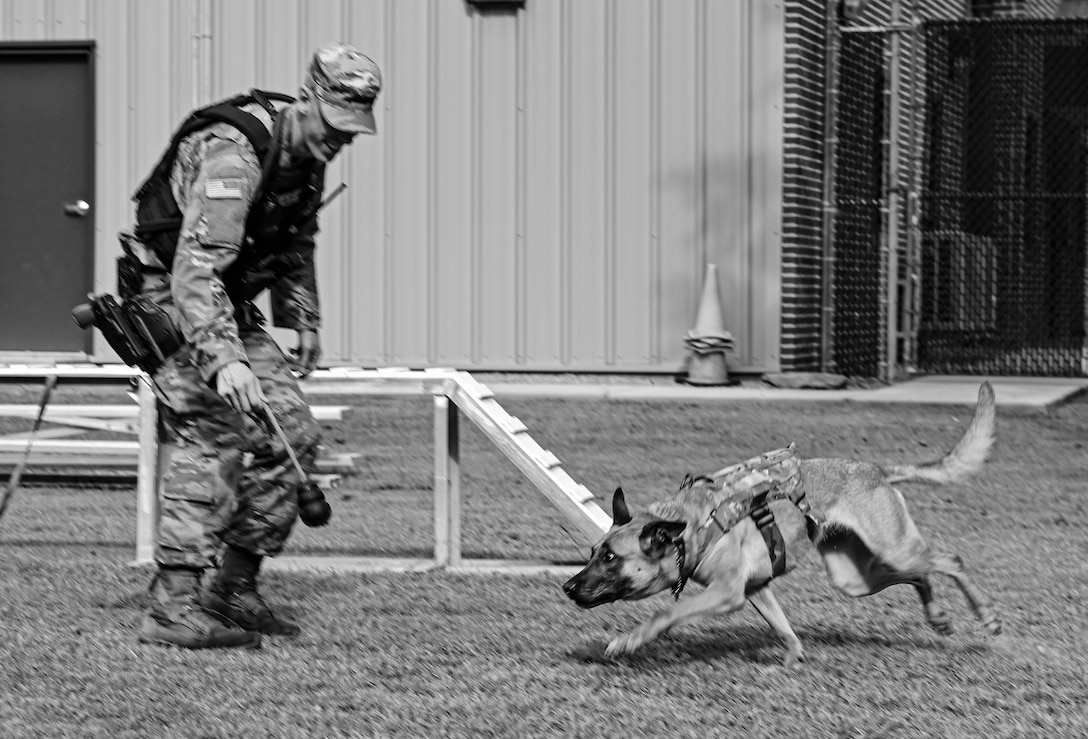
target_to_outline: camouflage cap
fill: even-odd
[[[343,43],[329,43],[318,47],[312,58],[304,84],[314,95],[318,101],[322,116],[329,125],[341,131],[372,134],[376,133],[376,125],[373,113],[373,104],[382,87],[379,67],[369,58],[350,45]]]

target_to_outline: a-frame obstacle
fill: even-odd
[[[570,477],[554,454],[540,447],[522,422],[505,411],[487,388],[466,372],[449,369],[410,370],[395,368],[368,370],[332,370],[321,373],[311,386],[328,379],[349,385],[352,395],[432,395],[434,418],[434,559],[408,559],[316,556],[308,557],[279,557],[268,561],[269,566],[280,569],[307,569],[327,567],[343,570],[419,570],[446,568],[468,571],[510,570],[539,571],[552,569],[546,564],[516,564],[490,560],[465,560],[461,552],[461,501],[459,417],[462,412],[502,451],[565,516],[568,532],[580,543],[591,545],[611,526],[611,517],[598,505],[593,493]],[[137,472],[137,564],[152,563],[157,534],[159,485],[162,453],[156,438],[156,400],[146,380],[138,383],[140,457]]]

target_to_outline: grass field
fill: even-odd
[[[273,604],[305,625],[299,639],[267,638],[263,649],[243,652],[190,652],[139,645],[133,632],[145,605],[149,570],[133,567],[135,505],[133,490],[29,487],[18,491],[0,527],[0,737],[548,737],[552,736],[925,737],[1088,737],[1088,520],[1084,477],[1088,466],[1088,402],[1074,401],[1049,413],[999,410],[996,455],[979,478],[959,488],[902,487],[923,535],[960,553],[1003,617],[1006,637],[985,638],[950,581],[934,582],[958,628],[948,639],[929,630],[912,589],[901,587],[855,601],[833,591],[814,557],[774,587],[806,650],[808,662],[795,672],[781,669],[782,647],[753,610],[681,628],[630,658],[612,661],[602,655],[608,640],[665,604],[668,596],[581,612],[562,596],[559,577],[428,574],[337,575],[270,572],[263,585]],[[635,506],[647,504],[689,472],[707,471],[795,441],[806,455],[858,456],[889,463],[938,457],[958,438],[969,417],[969,408],[767,403],[705,404],[544,400],[504,402],[577,480],[605,497],[620,483]],[[320,398],[357,406],[343,422],[324,424],[330,449],[360,453],[360,472],[329,492],[335,519],[325,530],[297,529],[288,552],[427,557],[431,546],[431,410],[426,398]],[[588,552],[567,538],[551,505],[465,421],[462,432],[465,556],[582,560]],[[112,388],[76,389],[60,386],[55,402],[111,402]],[[0,386],[1,402],[37,402],[37,387]],[[27,428],[30,422],[0,418],[0,434]]]

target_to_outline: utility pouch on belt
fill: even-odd
[[[118,304],[111,294],[90,296],[89,302],[73,308],[73,319],[82,329],[94,325],[124,362],[151,374],[161,367],[165,360],[182,346],[182,337],[167,313],[151,300],[143,296],[132,297]]]

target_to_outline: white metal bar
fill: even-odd
[[[124,458],[131,457],[139,451],[140,441],[116,440],[47,440],[35,441],[33,451],[39,455],[50,454],[59,454],[76,455],[81,454]],[[0,452],[20,451],[25,448],[25,442],[0,440]]]
[[[136,563],[150,563],[154,561],[154,552],[156,547],[159,510],[160,451],[158,441],[158,431],[157,400],[147,380],[140,380],[137,390],[140,411],[138,436],[140,449],[137,466],[137,494]]]
[[[434,563],[440,567],[458,567],[461,563],[461,507],[458,412],[457,406],[444,394],[435,394],[433,398],[434,418],[434,544]]]
[[[511,434],[495,417],[504,415],[489,391],[467,373],[461,373],[451,391],[451,399],[534,484],[573,524],[583,543],[594,544],[611,525],[611,518],[593,499],[586,499],[586,489],[572,480],[559,465],[559,460],[550,451],[544,450],[526,433]]]
[[[340,391],[349,383],[354,393],[380,395],[392,391],[410,394],[431,394],[434,400],[435,427],[434,431],[435,565],[459,568],[463,565],[461,546],[461,487],[459,433],[459,413],[463,410],[513,463],[566,515],[581,538],[592,543],[611,525],[611,518],[596,504],[593,493],[567,476],[554,454],[540,448],[528,434],[524,423],[508,414],[494,399],[493,393],[468,373],[439,368],[422,371],[392,368],[321,373],[330,380],[323,389]],[[159,486],[168,453],[167,445],[159,443],[156,398],[146,378],[137,373],[136,401],[137,441],[96,441],[40,442],[55,453],[83,453],[118,458],[137,456],[137,482],[136,563],[154,562],[159,514]],[[80,420],[131,418],[131,407],[121,406],[62,407],[55,423],[64,423],[63,415]],[[315,417],[338,419],[350,406],[313,406]],[[23,415],[22,407],[0,406],[0,415]],[[306,382],[304,391],[321,392],[321,382]],[[75,370],[69,376],[96,376],[94,372]],[[17,368],[24,376],[38,368]]]
[[[64,438],[84,433],[81,429],[67,428],[51,428],[49,429],[40,429],[34,437],[36,445],[38,440]],[[10,442],[19,441],[25,445],[27,440],[32,436],[32,432],[26,431],[0,435],[0,441]]]
[[[52,405],[46,409],[43,420],[56,423],[67,423],[85,419],[130,419],[139,417],[140,409],[138,405],[113,404],[105,405]],[[341,405],[313,405],[310,409],[316,420],[341,420],[344,413],[350,410],[351,406]],[[37,406],[26,404],[0,404],[0,416],[31,418],[37,417]]]

